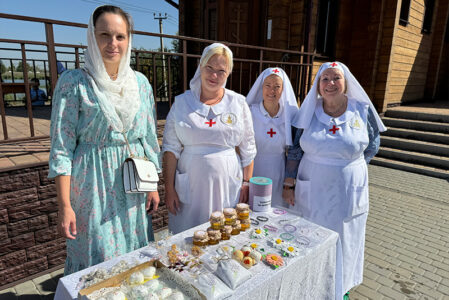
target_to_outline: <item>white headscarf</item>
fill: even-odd
[[[323,64],[322,64],[314,80],[314,82],[299,110],[298,118],[295,124],[297,124],[299,128],[308,128],[310,124],[315,111],[315,109],[318,97],[320,97],[317,91],[317,86],[320,77],[323,71],[329,68],[335,68],[341,70],[346,80],[347,88],[346,94],[348,98],[352,98],[360,102],[368,104],[373,112],[376,120],[379,131],[382,132],[387,130],[376,111],[375,107],[362,87],[346,66],[340,62],[328,62]]]
[[[283,83],[283,88],[281,96],[279,100],[280,109],[283,109],[283,113],[285,128],[286,145],[292,145],[291,126],[291,121],[295,118],[298,111],[298,105],[296,99],[295,94],[288,76],[283,69],[277,67],[275,68],[268,68],[263,71],[258,77],[248,94],[246,98],[248,105],[255,104],[259,103],[263,101],[263,85],[264,81],[268,76],[273,75],[277,75],[282,79]]]
[[[200,62],[196,70],[194,77],[191,79],[190,84],[190,90],[197,100],[200,100],[201,90],[201,66],[205,57],[210,50],[220,47],[225,49],[228,54],[232,62],[233,56],[232,52],[226,45],[219,43],[213,43],[204,49],[201,57]],[[222,84],[223,89],[226,85],[226,81]]]
[[[122,56],[119,66],[117,78],[115,81],[111,80],[105,68],[101,54],[95,38],[95,28],[93,22],[93,13],[89,21],[87,35],[88,48],[85,54],[85,63],[83,68],[90,75],[88,77],[95,93],[98,98],[99,105],[105,116],[110,126],[116,131],[122,132],[130,129],[135,116],[140,106],[140,97],[136,74],[130,67],[131,47],[131,34],[129,37],[129,41],[126,54]]]

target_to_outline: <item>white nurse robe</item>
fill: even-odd
[[[367,130],[368,104],[359,103],[354,99],[348,99],[348,107],[346,112],[338,118],[334,118],[326,114],[323,109],[322,101],[318,100],[314,115],[309,128],[304,130],[300,139],[300,145],[304,153],[299,166],[296,184],[294,209],[299,211],[302,216],[315,223],[338,232],[340,236],[342,249],[340,253],[343,271],[343,293],[362,282],[363,278],[363,270],[365,235],[365,230],[369,207],[368,196],[368,177],[367,164],[364,158],[364,151],[369,142]]]
[[[224,96],[218,104],[210,106],[204,104],[194,97],[190,90],[177,97],[166,119],[163,141],[163,152],[168,151],[172,152],[178,160],[175,178],[175,188],[180,201],[180,210],[176,216],[169,212],[169,230],[174,233],[178,233],[208,221],[210,214],[214,211],[221,211],[227,207],[234,207],[238,203],[240,190],[243,178],[243,168],[251,163],[256,154],[253,126],[250,110],[243,96],[225,88]],[[240,155],[235,151],[238,146]]]
[[[254,167],[253,176],[258,176],[270,178],[273,182],[272,187],[272,198],[271,202],[272,206],[279,206],[288,207],[282,196],[283,183],[285,171],[285,152],[286,148],[285,143],[285,128],[283,108],[282,106],[276,116],[271,117],[264,107],[262,102],[251,105],[250,109],[252,114],[257,150],[257,154],[254,160]]]

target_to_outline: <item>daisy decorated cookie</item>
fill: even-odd
[[[289,243],[285,243],[284,241],[284,244],[281,250],[283,251],[284,255],[292,257],[299,255],[300,251],[299,250],[295,245]]]
[[[254,228],[250,233],[250,237],[256,239],[261,239],[267,236],[268,234],[267,230],[266,229],[258,228]]]

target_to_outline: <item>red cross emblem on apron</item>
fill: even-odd
[[[209,127],[212,127],[213,124],[216,124],[216,122],[215,122],[211,119],[207,122],[204,123],[209,125]]]
[[[274,129],[272,128],[269,129],[271,130],[266,133],[270,135],[270,138],[272,138],[274,134],[275,136],[276,132],[272,130]]]

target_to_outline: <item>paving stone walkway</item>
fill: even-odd
[[[373,299],[377,300],[390,299],[398,300],[405,299],[449,299],[449,181],[407,172],[376,166],[369,166],[370,184],[370,212],[368,220],[366,242],[364,283],[350,292],[350,299]],[[59,270],[0,292],[0,300],[19,299],[52,299],[58,280],[62,275],[62,270]]]

